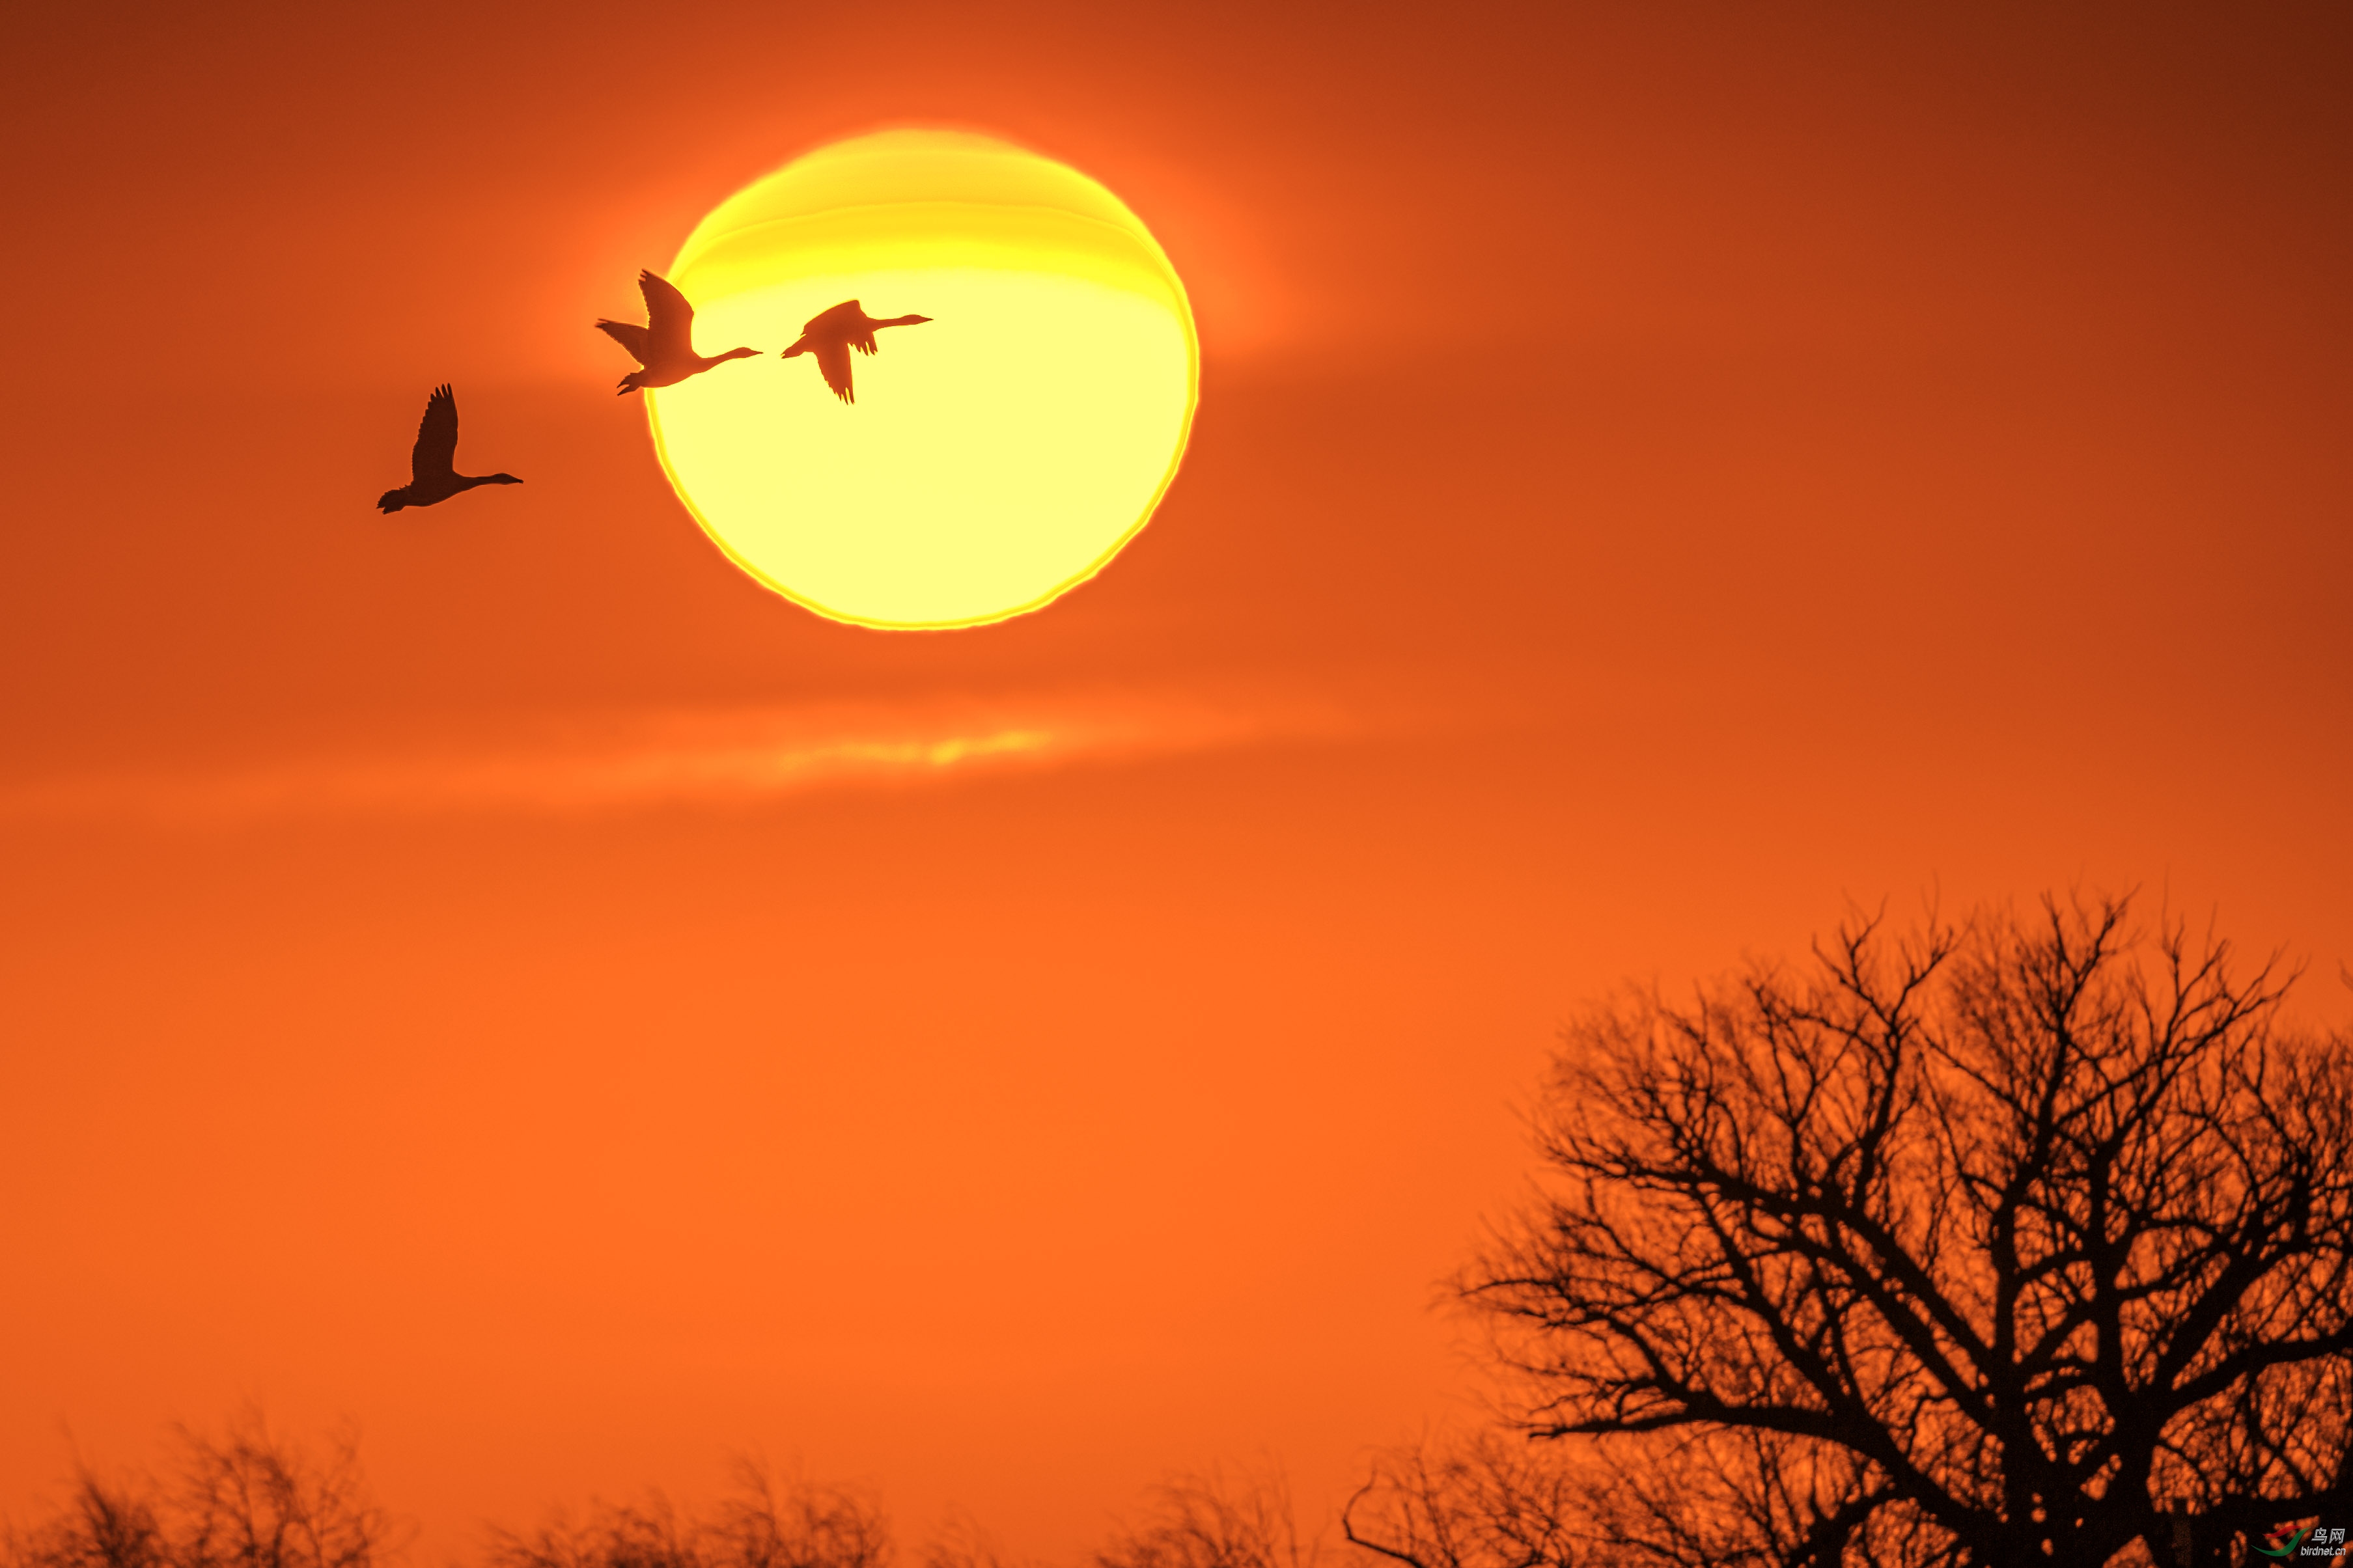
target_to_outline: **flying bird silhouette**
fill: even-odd
[[[878,352],[873,333],[880,328],[922,323],[933,319],[915,313],[882,321],[867,317],[859,300],[849,300],[829,309],[806,322],[801,338],[779,355],[787,358],[812,353],[828,386],[845,403],[854,403],[850,348],[871,355]]]
[[[732,359],[757,356],[758,350],[741,346],[713,357],[695,354],[691,341],[693,309],[681,291],[667,280],[647,270],[641,272],[638,281],[649,319],[647,326],[601,319],[595,323],[638,360],[642,368],[625,376],[617,384],[617,395],[671,385]]]
[[[408,506],[431,506],[466,490],[486,484],[520,484],[522,480],[504,471],[486,476],[464,476],[455,472],[454,460],[459,433],[459,416],[451,385],[444,384],[430,395],[412,452],[412,479],[410,484],[385,492],[376,504],[386,515]]]

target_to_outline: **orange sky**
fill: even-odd
[[[1997,7],[1929,19],[1866,8],[859,5],[69,8],[12,23],[5,58],[9,484],[0,621],[0,1510],[22,1514],[69,1454],[143,1458],[161,1423],[259,1401],[292,1426],[356,1417],[377,1488],[439,1555],[552,1502],[655,1483],[706,1490],[744,1447],[881,1486],[910,1538],[960,1505],[1018,1552],[1072,1552],[1166,1469],[1274,1454],[1318,1503],[1376,1447],[1460,1409],[1466,1364],[1435,1289],[1525,1169],[1514,1113],[1563,1016],[1623,976],[1679,978],[1802,944],[1846,907],[2126,885],[2312,962],[2306,1003],[2341,1019],[2353,947],[2353,22],[2342,8]],[[728,567],[670,498],[596,318],[731,190],[822,140],[893,123],[961,124],[1021,141],[1103,179],[1152,225],[1195,293],[1205,364],[1192,455],[1157,520],[1105,574],[1039,616],[975,632],[884,635],[815,620]],[[426,389],[447,379],[466,410],[464,457],[528,483],[383,520]]]

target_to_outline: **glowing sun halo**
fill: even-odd
[[[779,593],[833,619],[888,628],[982,625],[1040,607],[1099,571],[1145,522],[1177,469],[1197,398],[1198,353],[1183,284],[1144,225],[1106,188],[1067,166],[985,136],[896,131],[828,145],[745,188],[711,212],[689,237],[667,276],[694,302],[699,352],[751,344],[766,352],[645,395],[659,455],[676,491],[712,538],[743,568]],[[919,312],[933,321],[879,333],[877,356],[854,355],[856,404],[836,400],[809,358],[778,359],[809,317],[850,298],[877,318]]]

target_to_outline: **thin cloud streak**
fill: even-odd
[[[988,700],[613,714],[550,727],[538,737],[491,745],[417,747],[284,757],[243,765],[120,771],[0,785],[0,822],[70,819],[190,826],[284,819],[490,814],[578,816],[653,807],[742,807],[818,789],[904,788],[987,773],[1081,763],[1108,764],[1285,741],[1338,738],[1364,728],[1330,702],[1299,699],[1227,700],[1131,691],[1041,694]]]

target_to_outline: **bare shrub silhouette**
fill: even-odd
[[[347,1433],[332,1439],[322,1458],[271,1436],[258,1416],[232,1426],[225,1438],[216,1443],[183,1430],[187,1461],[175,1515],[185,1523],[174,1554],[174,1568],[370,1568],[388,1535],[386,1518],[369,1498],[353,1440]]]
[[[999,1539],[969,1510],[953,1507],[934,1523],[919,1555],[923,1568],[1060,1568],[1046,1560],[1008,1552]],[[1092,1563],[1094,1552],[1083,1552],[1076,1561],[1082,1564]],[[1181,1487],[1196,1483],[1181,1477],[1176,1484]],[[1157,1500],[1167,1489],[1164,1487],[1151,1494]]]
[[[1213,1470],[1174,1478],[1155,1489],[1145,1515],[1092,1554],[1092,1568],[1314,1568],[1322,1554],[1318,1540],[1301,1537],[1287,1481],[1278,1474],[1245,1472],[1237,1476]]]
[[[57,1517],[28,1531],[11,1531],[0,1547],[8,1568],[371,1568],[394,1538],[391,1521],[368,1493],[351,1434],[335,1434],[317,1454],[274,1435],[257,1413],[234,1419],[217,1439],[186,1427],[174,1428],[179,1472],[168,1481],[136,1474],[110,1483],[86,1465],[78,1467],[68,1507]]]
[[[127,1484],[109,1485],[85,1467],[77,1472],[69,1506],[62,1515],[27,1532],[10,1531],[0,1546],[9,1568],[170,1568],[171,1560],[152,1500]]]
[[[1361,1545],[1419,1568],[1571,1561],[1565,1540],[1603,1563],[1788,1564],[2226,1563],[2279,1521],[2353,1514],[2353,1039],[2286,1027],[2275,965],[2242,972],[2225,942],[2135,927],[2124,900],[2044,903],[2032,920],[2000,914],[1894,937],[1874,920],[1851,922],[1800,971],[1762,965],[1679,1006],[1649,993],[1596,1010],[1568,1029],[1536,1125],[1552,1186],[1461,1279],[1465,1298],[1487,1315],[1527,1434],[1558,1442],[1577,1485],[1545,1491],[1480,1458],[1384,1472],[1356,1505]]]
[[[952,1513],[936,1527],[920,1554],[923,1568],[1038,1568],[1037,1564],[1008,1556],[994,1536],[968,1513],[960,1510]]]
[[[1586,1500],[1567,1472],[1520,1441],[1484,1431],[1462,1441],[1425,1443],[1379,1460],[1371,1479],[1352,1497],[1340,1514],[1343,1537],[1352,1545],[1410,1568],[1575,1568]]]
[[[493,1529],[487,1556],[491,1568],[887,1568],[894,1553],[889,1522],[879,1502],[860,1491],[794,1479],[780,1484],[765,1468],[744,1460],[736,1466],[734,1493],[706,1511],[684,1513],[659,1492],[638,1505],[596,1504],[579,1521],[560,1512],[529,1534]]]

